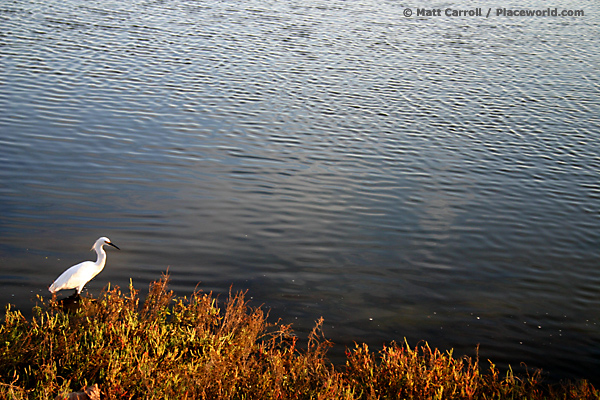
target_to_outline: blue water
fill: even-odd
[[[109,249],[107,268],[85,287],[94,296],[107,284],[144,288],[169,267],[174,291],[185,296],[197,288],[219,294],[248,289],[254,305],[263,305],[305,337],[319,317],[325,317],[324,335],[336,343],[329,356],[337,362],[354,342],[368,342],[374,349],[393,340],[415,344],[421,340],[456,354],[478,355],[501,366],[544,368],[550,379],[587,378],[600,384],[600,193],[600,37],[596,3],[565,1],[558,9],[585,10],[583,17],[497,17],[492,9],[491,17],[404,17],[408,5],[393,1],[136,1],[13,1],[0,3],[0,303],[30,310],[37,294],[48,295],[47,286],[68,266],[95,256],[87,251],[99,236],[107,236],[123,250]],[[443,4],[425,0],[419,8],[482,8],[471,1]],[[545,10],[549,4],[532,0],[502,6]]]

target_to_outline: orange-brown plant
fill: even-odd
[[[538,371],[520,378],[509,371],[503,377],[494,365],[482,372],[477,359],[453,357],[452,352],[441,352],[423,343],[411,348],[407,343],[386,345],[380,352],[371,352],[364,343],[347,352],[347,365],[336,367],[327,360],[326,353],[331,344],[321,333],[321,318],[309,336],[307,347],[301,348],[289,325],[267,323],[267,314],[261,308],[250,307],[243,292],[230,294],[222,309],[211,293],[194,292],[190,297],[177,297],[168,288],[168,275],[151,284],[148,294],[142,302],[137,291],[130,285],[128,293],[122,293],[119,288],[108,288],[97,299],[83,298],[74,310],[66,311],[57,301],[41,299],[30,320],[8,305],[0,330],[0,399],[51,399],[97,383],[103,399],[436,399],[599,399],[600,392],[585,381],[556,386],[543,385]]]

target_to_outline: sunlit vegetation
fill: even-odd
[[[539,371],[519,377],[511,372],[502,373],[493,365],[480,366],[478,360],[432,349],[425,343],[412,347],[407,344],[389,344],[376,353],[362,343],[347,351],[346,365],[332,365],[325,356],[331,344],[322,334],[320,320],[302,346],[288,325],[267,323],[267,315],[262,309],[249,306],[243,293],[232,293],[222,304],[211,294],[197,292],[188,297],[177,297],[167,288],[168,276],[153,283],[143,301],[132,286],[125,294],[118,288],[109,288],[97,299],[83,298],[75,311],[64,311],[56,301],[40,298],[31,318],[27,319],[18,311],[8,306],[0,330],[0,399],[53,399],[96,384],[102,399],[543,399],[599,399],[600,392],[586,381],[553,385],[543,383]]]

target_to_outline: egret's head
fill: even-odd
[[[120,248],[115,245],[111,242],[109,238],[105,237],[100,237],[95,243],[91,250],[93,250],[97,248],[101,248],[104,245],[109,245],[116,248],[116,249],[120,250]]]

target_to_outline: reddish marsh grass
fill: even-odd
[[[150,286],[149,292],[141,305],[137,290],[131,287],[126,295],[117,288],[106,289],[98,299],[84,298],[76,311],[63,312],[56,302],[40,299],[30,321],[9,306],[0,329],[0,399],[49,399],[95,384],[101,389],[101,399],[465,399],[599,399],[600,392],[586,381],[555,386],[544,385],[538,372],[518,377],[511,372],[501,375],[494,365],[482,371],[477,361],[470,358],[455,358],[452,353],[431,349],[426,343],[413,347],[392,343],[375,354],[364,343],[348,351],[346,365],[335,367],[325,357],[331,343],[322,336],[320,319],[309,336],[307,347],[300,349],[289,325],[269,324],[263,309],[249,306],[243,293],[230,294],[222,309],[213,295],[197,292],[188,297],[176,297],[167,287],[169,277],[165,275]]]

